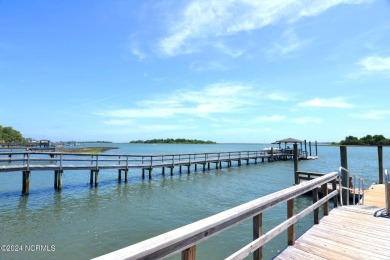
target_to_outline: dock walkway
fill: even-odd
[[[368,205],[360,205],[358,206],[345,206],[331,210],[328,216],[323,217],[320,224],[315,225],[299,238],[296,240],[294,245],[288,247],[274,259],[282,260],[283,259],[377,259],[390,259],[390,240],[387,238],[390,233],[390,221],[389,216],[386,216],[384,209]]]
[[[22,172],[23,176],[22,181],[22,194],[25,195],[29,194],[29,178],[31,171],[54,171],[54,186],[55,190],[61,190],[62,186],[62,175],[63,171],[80,170],[86,170],[90,171],[90,184],[98,186],[98,175],[100,170],[114,169],[118,169],[118,181],[121,182],[122,178],[122,173],[124,173],[124,182],[128,182],[128,174],[130,169],[142,169],[142,179],[147,171],[150,179],[152,178],[152,170],[160,167],[162,175],[165,175],[165,168],[169,169],[172,176],[177,166],[182,174],[182,167],[187,167],[187,173],[191,173],[191,168],[196,172],[199,165],[203,171],[211,169],[211,164],[215,165],[216,169],[222,168],[223,164],[230,168],[233,164],[240,166],[245,162],[248,166],[251,162],[256,164],[260,161],[264,163],[266,160],[270,162],[278,160],[284,160],[293,159],[294,155],[290,150],[267,151],[259,150],[248,150],[244,151],[210,152],[204,153],[159,154],[146,155],[138,154],[84,154],[49,152],[33,152],[29,151],[15,152],[0,152],[0,172],[13,172],[17,171]]]
[[[385,184],[377,184],[371,186],[364,194],[364,205],[357,205],[340,207],[332,209],[328,216],[324,216],[319,224],[315,225],[296,240],[294,245],[289,246],[275,258],[279,260],[288,259],[390,259],[390,241],[387,236],[390,234],[390,216],[386,214],[385,191]]]

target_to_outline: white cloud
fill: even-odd
[[[299,124],[308,124],[313,123],[320,124],[324,122],[322,118],[314,117],[297,117],[299,118],[294,118],[290,120],[293,122]]]
[[[341,108],[352,108],[355,106],[345,101],[345,98],[341,97],[336,97],[334,98],[323,99],[321,98],[316,98],[303,102],[298,103],[297,105],[303,107],[322,107]]]
[[[271,49],[267,50],[266,54],[271,58],[275,55],[280,55],[284,56],[297,51],[307,44],[307,40],[303,41],[299,39],[295,32],[291,29],[285,31],[281,37],[281,39],[276,43],[274,43]]]
[[[390,57],[385,57],[373,56],[369,56],[371,57],[367,57],[361,60],[359,63],[363,68],[364,70],[369,72],[376,71],[390,71]]]
[[[159,45],[162,54],[169,56],[185,53],[190,53],[198,50],[197,44],[199,40],[203,40],[200,45],[210,44],[212,39],[224,37],[243,32],[255,30],[283,21],[292,23],[304,17],[313,16],[318,15],[330,8],[342,4],[357,4],[368,2],[368,0],[331,0],[325,1],[299,0],[264,0],[260,1],[240,0],[231,0],[227,1],[213,0],[193,0],[186,6],[181,14],[177,16],[170,22],[169,35],[160,40]],[[290,52],[299,47],[299,43],[293,41],[288,45],[284,46],[283,52]]]
[[[115,119],[106,121],[107,123],[116,124],[122,123],[116,119],[132,119],[153,118],[170,118],[182,115],[198,117],[209,117],[212,115],[226,113],[237,113],[246,109],[257,105],[258,93],[252,87],[240,84],[217,83],[200,90],[180,90],[165,96],[159,96],[153,99],[145,100],[138,102],[135,107],[130,108],[102,111],[94,114],[101,116]]]
[[[214,71],[225,71],[230,69],[229,66],[225,65],[220,62],[216,61],[212,61],[207,63],[194,62],[190,65],[190,69],[197,72]]]
[[[109,119],[111,120],[107,120],[103,121],[104,124],[109,125],[126,126],[133,125],[134,123],[134,121],[133,120],[123,119]]]
[[[259,117],[254,119],[253,122],[257,123],[270,122],[278,122],[286,120],[286,116],[277,115],[273,115],[271,116],[265,116]]]
[[[353,116],[353,117],[366,119],[379,120],[385,119],[385,118],[390,116],[390,110],[370,110],[370,111],[358,114],[356,113],[351,115]]]
[[[291,94],[284,91],[285,92],[279,92],[275,91],[266,95],[267,98],[274,101],[287,101],[291,100]]]

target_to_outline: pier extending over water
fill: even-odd
[[[160,168],[163,176],[168,168],[170,172],[170,176],[174,174],[174,169],[179,167],[179,172],[182,173],[183,167],[187,168],[185,172],[190,173],[192,169],[196,171],[201,167],[202,171],[210,170],[213,167],[217,169],[221,168],[225,165],[226,167],[239,166],[243,164],[271,162],[281,160],[290,160],[294,158],[294,153],[293,149],[279,149],[275,151],[272,148],[270,151],[258,150],[218,152],[194,153],[166,154],[139,155],[117,154],[82,154],[50,152],[33,152],[29,151],[17,152],[0,152],[0,172],[22,172],[23,176],[22,181],[22,195],[28,195],[30,183],[29,176],[32,171],[54,171],[54,187],[57,191],[62,189],[62,175],[64,171],[86,170],[90,172],[89,181],[92,186],[97,186],[99,173],[101,170],[114,169],[118,169],[118,181],[128,182],[129,169],[138,169],[142,170],[142,179],[147,175],[151,180],[153,169]]]

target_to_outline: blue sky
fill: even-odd
[[[360,137],[370,134],[381,134],[390,139],[390,1],[358,0],[330,0],[326,1],[298,0],[225,0],[142,0],[88,0],[84,1],[34,0],[0,0],[0,125],[16,128],[26,137],[55,140],[103,140],[126,143],[131,140],[159,138],[192,138],[222,142],[270,142],[287,137],[323,141],[339,141],[350,135]]]

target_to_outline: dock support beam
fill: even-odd
[[[348,170],[347,153],[347,147],[345,146],[340,146],[341,168],[342,167]],[[344,170],[341,171],[342,175],[341,177],[342,179],[341,185],[346,188],[349,187],[348,173]],[[347,199],[349,190],[347,189],[342,189],[342,198],[343,205],[347,205]]]
[[[253,240],[255,240],[262,236],[263,235],[262,224],[262,213],[259,214],[253,217]],[[260,248],[254,251],[253,254],[253,258],[254,260],[258,260],[263,259],[263,255],[262,248],[261,246]]]
[[[29,193],[29,183],[30,171],[23,171],[23,175],[22,190],[22,195],[28,195]]]
[[[124,183],[125,182],[127,182],[128,176],[128,169],[118,169],[118,182],[121,182],[122,176],[122,171],[124,171],[125,175]]]
[[[63,170],[55,170],[54,175],[54,188],[56,191],[60,191],[62,188],[62,176]]]
[[[96,188],[98,185],[98,178],[99,170],[91,170],[90,173],[90,185],[93,186],[93,184]]]
[[[289,227],[288,228],[288,245],[294,245],[295,243],[295,224],[293,224]],[[294,198],[289,200],[288,199],[287,206],[287,218],[289,219],[293,217],[294,215]]]
[[[384,183],[383,180],[383,149],[382,145],[378,145],[378,159],[379,175],[379,184],[383,184]]]
[[[299,184],[298,176],[297,171],[298,173],[298,145],[299,144],[295,143],[293,145],[294,155],[293,153],[294,167],[294,177],[295,185]]]
[[[195,245],[191,246],[192,247],[186,249],[181,252],[181,259],[184,260],[195,260],[196,258],[196,245]]]

